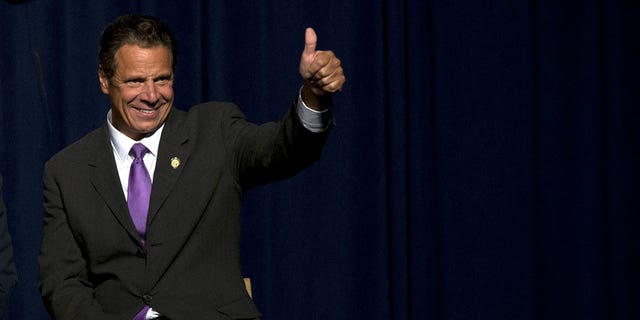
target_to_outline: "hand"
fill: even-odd
[[[316,51],[317,39],[315,31],[311,28],[307,28],[305,32],[305,47],[301,57],[299,71],[303,79],[305,84],[303,88],[303,99],[308,106],[315,109],[316,103],[320,100],[330,96],[335,93],[341,91],[342,87],[346,80],[340,61],[332,51]]]

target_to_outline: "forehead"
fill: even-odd
[[[116,66],[116,73],[125,74],[143,72],[163,73],[172,72],[171,57],[171,53],[170,49],[164,46],[142,47],[137,45],[125,44],[117,51],[115,56]]]

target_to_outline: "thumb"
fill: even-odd
[[[315,53],[317,42],[317,37],[315,31],[311,28],[307,28],[305,31],[305,45],[303,53],[303,56],[311,56]]]
[[[307,80],[312,77],[312,73],[310,68],[315,58],[315,52],[317,41],[317,37],[315,31],[311,28],[307,28],[305,31],[305,46],[301,56],[300,65],[299,71],[303,79]]]

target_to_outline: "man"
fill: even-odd
[[[304,82],[297,100],[281,121],[258,126],[247,122],[236,106],[228,103],[204,103],[184,112],[173,108],[173,83],[176,58],[175,42],[168,28],[156,18],[136,15],[119,17],[102,32],[99,54],[99,77],[101,89],[109,98],[111,107],[104,125],[60,152],[46,163],[44,177],[45,214],[40,261],[40,289],[49,312],[54,319],[252,319],[261,317],[245,289],[238,258],[239,215],[243,191],[252,186],[290,177],[317,159],[332,121],[330,106],[332,94],[340,90],[345,80],[339,59],[330,51],[315,51],[316,37],[313,29],[307,29],[299,70]]]
[[[0,175],[0,319],[5,319],[10,294],[17,281],[17,274],[14,262],[12,244],[8,230],[6,208],[3,199],[3,187],[2,178]]]

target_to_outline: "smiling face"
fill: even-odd
[[[148,134],[153,132],[163,124],[171,109],[174,100],[172,59],[170,50],[163,45],[146,48],[135,45],[125,44],[115,54],[116,69],[112,78],[108,79],[101,70],[99,76],[102,92],[109,96],[112,112],[112,123],[115,128],[127,136],[135,140],[140,140]]]

